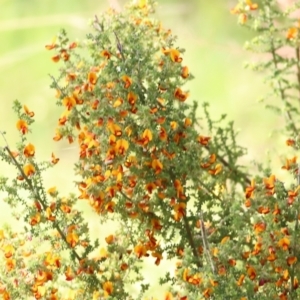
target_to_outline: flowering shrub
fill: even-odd
[[[2,257],[0,268],[0,295],[5,299],[145,299],[144,295],[149,287],[141,273],[141,262],[149,260],[159,268],[161,260],[171,260],[174,264],[173,271],[160,275],[160,283],[168,285],[168,291],[160,299],[298,299],[300,270],[299,263],[299,197],[300,181],[296,156],[287,159],[282,168],[293,175],[294,183],[289,185],[276,179],[276,172],[259,165],[260,175],[251,176],[245,167],[238,163],[247,150],[237,144],[233,123],[211,118],[207,104],[203,104],[201,113],[196,102],[192,103],[184,84],[193,77],[184,63],[184,50],[175,44],[175,37],[150,15],[154,12],[153,0],[142,0],[131,4],[121,14],[111,10],[91,22],[92,31],[84,42],[71,42],[64,30],[45,48],[52,51],[52,61],[61,65],[58,78],[53,78],[51,87],[56,91],[57,104],[62,108],[53,140],[57,142],[64,139],[78,148],[78,159],[74,166],[77,190],[69,195],[62,195],[55,187],[47,189],[43,181],[43,174],[60,162],[53,152],[49,161],[39,161],[35,154],[34,142],[27,139],[34,119],[34,111],[16,101],[13,107],[18,117],[16,127],[20,134],[20,141],[14,149],[7,145],[0,151],[1,159],[16,168],[16,178],[0,177],[0,189],[7,194],[6,202],[21,215],[26,225],[23,231],[14,232],[9,226],[0,230],[0,250]],[[269,53],[264,62],[248,65],[256,70],[267,71],[271,87],[271,99],[282,99],[282,107],[271,107],[286,117],[286,125],[283,130],[287,145],[297,151],[299,147],[298,141],[300,73],[299,23],[291,18],[291,13],[300,6],[300,0],[284,11],[275,0],[263,0],[258,3],[242,0],[230,11],[238,16],[238,22],[256,32],[254,39],[246,45],[249,50]],[[115,233],[105,237],[106,245],[90,238],[90,225],[76,206],[77,201],[87,201],[102,224],[114,219],[119,225]],[[139,294],[131,294],[130,285],[139,283]],[[280,52],[285,46],[292,55],[284,56]]]

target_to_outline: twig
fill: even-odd
[[[117,43],[117,47],[122,57],[123,61],[125,61],[125,58],[123,52],[123,47],[115,31],[113,31],[116,38]]]
[[[211,266],[212,271],[215,275],[216,271],[215,266],[211,257],[209,246],[206,234],[206,230],[204,226],[203,214],[201,210],[200,212],[200,221],[201,225],[200,226],[201,230],[201,234],[204,248],[210,264]]]

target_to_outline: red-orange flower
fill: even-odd
[[[151,164],[152,168],[155,170],[155,174],[158,174],[162,171],[163,167],[162,163],[157,159],[154,159]]]
[[[36,225],[40,222],[41,218],[41,217],[40,213],[36,213],[36,214],[30,217],[30,221],[29,222],[31,226],[35,226]]]
[[[115,147],[117,153],[121,155],[124,155],[129,146],[129,144],[127,140],[123,139],[118,139],[120,140],[117,140]]]
[[[277,244],[277,245],[285,251],[287,251],[289,249],[290,243],[290,239],[287,237],[283,237],[285,238],[280,239]]]
[[[290,28],[289,28],[286,34],[286,39],[291,40],[296,38],[298,34],[298,28],[296,27],[292,27]]]
[[[33,157],[35,153],[35,148],[33,144],[30,143],[25,147],[23,152],[26,157]]]
[[[59,160],[59,158],[56,158],[56,157],[52,151],[51,158],[52,165],[53,164],[57,164]]]
[[[189,77],[189,70],[187,66],[184,66],[182,69],[181,73],[181,77],[185,79],[188,77]]]
[[[147,256],[147,250],[145,246],[146,245],[140,244],[139,244],[134,247],[134,251],[137,257],[140,258],[143,256]]]
[[[18,120],[16,124],[17,129],[23,133],[21,134],[26,134],[28,131],[28,125],[26,121],[22,120]]]
[[[256,273],[255,269],[251,266],[248,265],[247,268],[247,274],[252,281],[256,278]]]
[[[79,236],[73,231],[71,231],[67,234],[66,239],[69,245],[73,248],[76,246],[79,240]]]
[[[35,168],[32,164],[28,164],[24,166],[23,169],[24,173],[27,177],[32,176],[35,172]]]
[[[218,174],[222,171],[222,167],[223,168],[221,164],[217,164],[215,167],[207,171],[212,175],[216,175]]]
[[[293,256],[291,256],[286,259],[288,265],[290,266],[296,263],[297,261],[297,257]]]
[[[115,239],[114,235],[110,235],[106,237],[105,236],[105,240],[107,244],[112,244],[115,240]]]
[[[291,166],[295,165],[297,161],[297,156],[294,156],[294,157],[290,159],[286,159],[286,162],[284,166],[282,166],[282,169],[289,170],[291,169]]]
[[[254,224],[254,230],[256,234],[263,232],[266,230],[266,223],[262,222],[257,222],[259,223]]]
[[[246,5],[245,9],[248,10],[257,10],[258,8],[258,4],[254,3],[253,4],[251,0],[246,0],[247,7]]]
[[[27,106],[25,104],[23,107],[26,114],[27,115],[30,117],[33,117],[34,116],[34,112],[29,110]]]
[[[181,220],[184,215],[185,217],[186,211],[186,204],[182,202],[179,203],[174,205],[174,209],[175,213],[174,218],[176,221],[180,221]]]
[[[295,140],[293,139],[290,139],[286,140],[286,145],[289,146],[294,146],[295,144]]]
[[[51,50],[57,47],[57,44],[54,42],[56,42],[56,38],[55,36],[52,40],[52,43],[49,45],[45,45],[45,47],[47,50]]]
[[[105,293],[106,298],[107,296],[112,294],[113,292],[113,283],[109,281],[105,282],[103,285],[103,289]]]
[[[273,195],[275,191],[275,183],[276,179],[275,175],[272,175],[268,178],[264,178],[263,181],[265,185],[266,190],[267,190],[266,194],[269,195]]]
[[[66,108],[67,106],[68,111],[70,110],[76,105],[76,101],[74,97],[66,97],[63,99],[63,103]]]
[[[137,95],[130,91],[127,96],[127,99],[130,105],[132,106],[136,103],[137,97],[138,99]]]
[[[205,136],[200,135],[199,137],[198,135],[197,141],[204,146],[208,145],[209,141],[210,141],[211,137]]]
[[[178,63],[182,62],[182,57],[181,59],[179,50],[175,49],[171,48],[173,49],[162,49],[162,51],[165,55],[169,55],[172,61],[174,62],[178,62]]]
[[[174,97],[180,101],[181,102],[183,102],[188,98],[189,94],[188,92],[183,92],[180,88],[176,88],[176,90],[174,92]]]
[[[123,75],[121,78],[124,83],[124,88],[128,88],[130,87],[132,83],[132,79],[128,76],[127,75]]]
[[[239,278],[237,282],[237,285],[240,286],[243,284],[245,277],[245,276],[243,273]]]
[[[102,51],[101,51],[100,55],[106,58],[106,59],[110,59],[111,55],[111,54],[108,50],[104,50]]]
[[[76,275],[72,269],[70,269],[72,268],[68,266],[65,272],[66,280],[69,281],[73,280],[74,279]]]
[[[90,84],[95,85],[97,81],[97,74],[94,72],[89,72],[88,75],[88,80]]]

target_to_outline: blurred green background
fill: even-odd
[[[52,141],[54,130],[61,112],[55,105],[54,91],[49,88],[51,81],[48,74],[58,74],[57,65],[50,60],[51,55],[44,46],[51,43],[52,39],[61,28],[65,28],[71,40],[82,39],[89,30],[88,20],[96,14],[100,14],[111,5],[117,8],[123,7],[125,0],[84,0],[26,0],[0,0],[0,99],[1,105],[0,130],[7,132],[6,138],[12,149],[18,140],[18,134],[15,125],[17,119],[11,108],[14,100],[18,99],[35,112],[34,132],[29,138],[36,147],[36,155],[42,159],[50,159],[52,150],[61,160],[57,167],[45,175],[47,187],[57,186],[64,195],[71,191],[76,192],[73,182],[73,163],[78,155],[76,149],[70,149],[68,143]],[[265,151],[276,142],[269,134],[273,128],[278,127],[278,119],[270,112],[265,110],[263,105],[256,100],[267,93],[267,87],[263,83],[263,74],[258,74],[243,68],[243,61],[258,58],[242,49],[243,42],[252,36],[249,32],[237,25],[237,18],[228,12],[238,2],[234,0],[159,0],[156,14],[166,28],[170,28],[178,37],[178,45],[185,48],[184,63],[188,65],[195,78],[187,86],[191,94],[190,99],[210,103],[212,115],[216,117],[223,113],[227,113],[230,120],[235,120],[236,127],[240,130],[238,141],[249,149],[242,163],[248,163],[253,159],[263,160],[267,157]],[[2,200],[4,194],[0,194],[0,219],[2,223],[11,221],[7,207]],[[96,217],[91,222],[95,237],[102,234]],[[0,175],[13,174],[7,166],[0,164]],[[148,274],[156,274],[156,268],[152,261],[147,270]],[[86,203],[82,203],[82,207],[87,215],[94,216]],[[161,290],[154,284],[152,288],[158,297]],[[105,237],[111,232],[108,226],[105,231]],[[5,144],[1,140],[0,147]]]

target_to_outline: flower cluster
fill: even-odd
[[[175,46],[175,37],[150,15],[154,10],[153,0],[140,0],[130,4],[122,14],[111,10],[91,21],[92,31],[83,42],[70,42],[64,30],[45,49],[52,51],[52,61],[60,65],[59,78],[54,78],[51,86],[56,92],[57,105],[63,108],[52,137],[55,142],[65,139],[77,149],[75,193],[63,197],[56,187],[46,187],[43,181],[43,173],[61,161],[53,152],[47,161],[39,163],[34,142],[28,140],[35,113],[17,101],[13,105],[18,117],[16,125],[21,141],[14,152],[7,144],[0,152],[1,158],[18,170],[12,181],[5,177],[0,177],[0,189],[8,194],[6,201],[14,210],[14,215],[25,222],[25,231],[15,233],[9,228],[0,231],[0,254],[4,258],[0,268],[0,294],[3,299],[27,298],[32,299],[141,299],[149,287],[144,281],[141,270],[141,262],[148,261],[158,268],[164,260],[170,259],[175,263],[172,273],[162,274],[160,284],[168,284],[168,291],[161,298],[165,300],[212,299],[226,298],[235,299],[295,299],[299,294],[299,251],[298,238],[300,180],[297,155],[286,159],[282,168],[291,174],[296,183],[288,187],[268,170],[251,180],[240,164],[240,158],[246,151],[236,143],[232,122],[225,126],[221,121],[212,119],[205,103],[203,107],[203,117],[199,118],[196,102],[191,103],[190,94],[183,86],[193,76],[184,62],[184,49]],[[245,24],[247,20],[259,18],[263,27],[276,15],[273,3],[260,6],[252,1],[242,0],[231,12],[238,15],[240,23]],[[118,228],[111,234],[100,233],[101,239],[91,239],[90,224],[75,204],[86,201],[91,207],[97,221],[104,223],[113,220],[119,224]],[[289,28],[285,38],[282,30],[274,31],[277,39],[270,37],[270,31],[264,41],[270,45],[276,74],[283,73],[276,47],[281,43],[292,45],[298,37],[298,28]],[[288,80],[274,75],[271,80],[278,80],[277,91],[285,101],[293,97],[285,92],[297,86],[288,84]],[[294,120],[297,110],[285,103],[289,118],[287,133],[297,133]],[[294,134],[285,144],[295,150],[300,149]],[[140,290],[135,294],[129,291],[138,282]],[[297,68],[297,62],[285,64]]]

